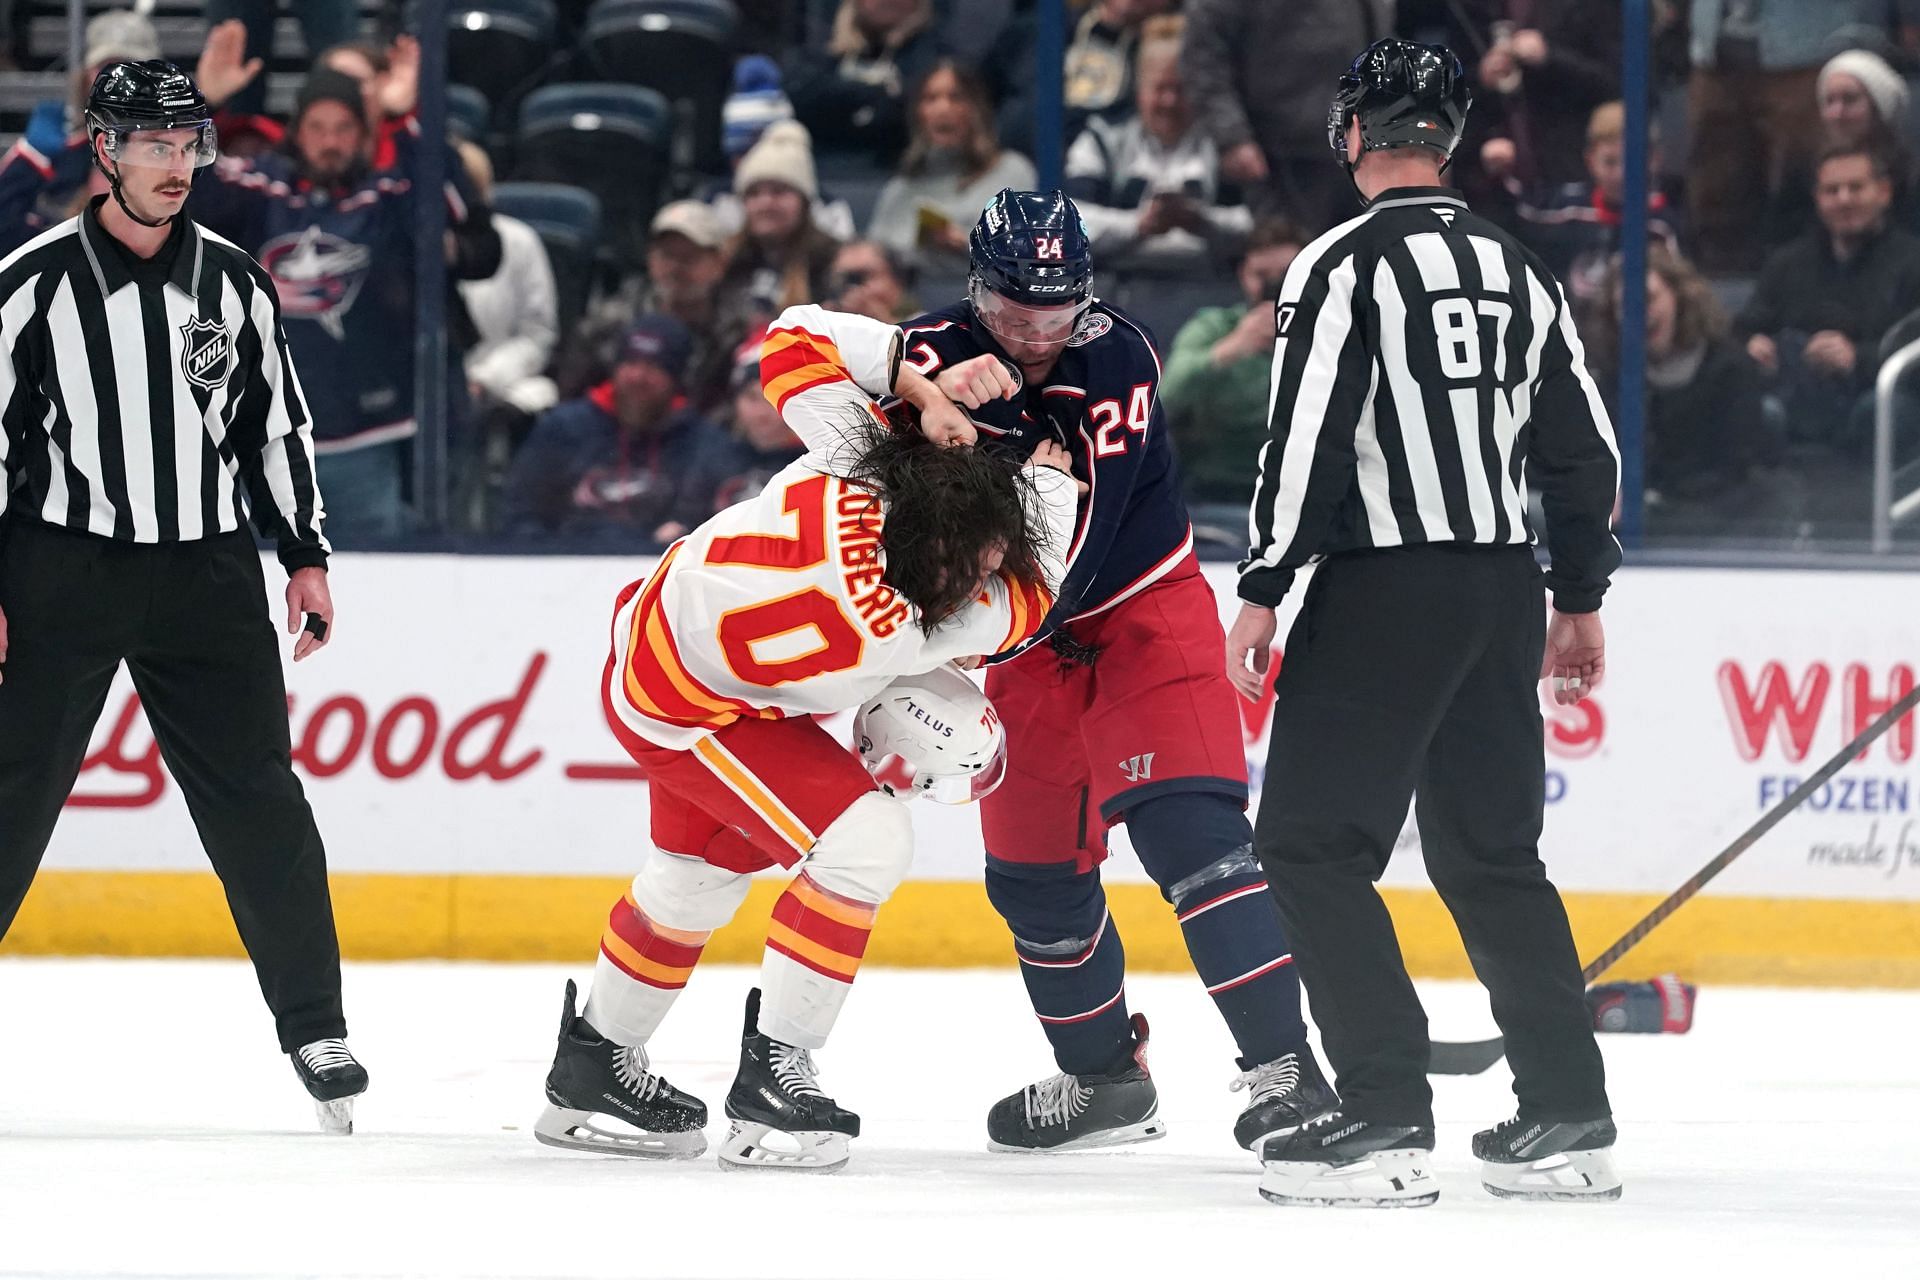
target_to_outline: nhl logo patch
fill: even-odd
[[[195,317],[180,328],[183,345],[181,363],[182,373],[190,384],[210,390],[221,386],[229,377],[232,351],[232,339],[227,329],[217,321]]]
[[[1097,312],[1089,312],[1079,323],[1066,345],[1072,347],[1082,346],[1103,336],[1112,329],[1112,321],[1107,315]]]

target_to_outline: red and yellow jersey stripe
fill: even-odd
[[[784,413],[791,398],[811,389],[836,382],[852,382],[852,375],[839,348],[831,338],[803,328],[777,328],[770,331],[762,347],[760,364],[763,392],[770,405]]]
[[[641,590],[641,596],[634,609],[622,661],[622,686],[629,704],[642,715],[677,726],[715,730],[744,717],[778,718],[783,714],[776,708],[757,708],[743,701],[716,693],[688,670],[668,623],[660,598],[681,546],[671,548]]]
[[[1009,628],[1005,638],[994,652],[1003,653],[1025,641],[1037,632],[1054,604],[1054,596],[1042,584],[1023,584],[1004,572],[997,575],[1007,593],[1010,610]]]

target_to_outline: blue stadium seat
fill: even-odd
[[[721,150],[721,110],[730,88],[733,57],[731,44],[738,17],[730,0],[596,0],[588,12],[581,43],[590,63],[604,78],[642,85],[657,90],[674,105],[676,116],[674,160],[678,166],[716,173],[725,171]]]
[[[583,313],[593,279],[601,230],[601,202],[591,192],[571,185],[538,182],[501,183],[494,189],[494,211],[524,221],[538,233],[548,253],[555,279],[560,333],[570,333]]]
[[[492,132],[491,121],[492,107],[483,93],[469,85],[449,83],[446,89],[446,110],[449,131],[453,136],[486,146]]]
[[[449,80],[478,89],[490,103],[507,107],[542,78],[553,60],[557,18],[554,0],[450,0],[447,16]]]
[[[606,246],[622,265],[636,267],[643,261],[647,229],[668,177],[671,114],[660,93],[633,84],[581,83],[546,86],[528,95],[520,106],[512,174],[517,181],[567,184],[589,191],[600,201]]]

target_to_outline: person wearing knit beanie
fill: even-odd
[[[1856,144],[1867,140],[1874,131],[1875,120],[1889,133],[1897,136],[1906,134],[1909,91],[1905,79],[1877,53],[1854,48],[1837,55],[1825,64],[1817,77],[1816,92],[1823,125],[1830,141]]]
[[[799,191],[811,202],[819,195],[810,135],[804,126],[792,121],[771,124],[740,161],[733,177],[733,192],[744,198],[750,188],[759,182],[777,182]]]

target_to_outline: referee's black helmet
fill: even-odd
[[[217,137],[210,105],[187,72],[163,60],[108,63],[97,75],[87,97],[85,116],[92,161],[109,180],[113,197],[130,218],[147,226],[161,226],[171,219],[152,220],[134,212],[121,191],[123,166],[169,168],[184,159],[192,169],[211,164],[217,155]],[[194,138],[176,147],[156,139],[134,146],[135,134],[193,130]],[[96,144],[104,136],[104,147]]]
[[[1389,38],[1376,41],[1358,56],[1341,78],[1328,114],[1328,143],[1349,166],[1359,157],[1348,156],[1348,123],[1359,120],[1363,151],[1415,146],[1429,147],[1441,154],[1444,168],[1461,140],[1472,98],[1464,67],[1448,48]]]

